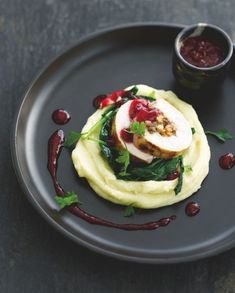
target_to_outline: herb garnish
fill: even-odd
[[[224,142],[229,139],[232,139],[232,136],[227,129],[222,129],[216,132],[211,131],[207,131],[204,133],[215,136],[219,141]]]
[[[82,134],[81,132],[70,131],[67,138],[66,139],[63,144],[64,147],[69,148],[75,145],[80,138],[81,138]]]
[[[135,210],[133,206],[131,205],[130,205],[126,207],[123,213],[124,217],[129,217],[135,214]]]
[[[78,203],[81,204],[80,199],[79,201],[78,195],[74,192],[67,192],[63,197],[59,196],[55,196],[54,198],[55,200],[59,205],[61,209],[62,209],[67,206],[69,206],[74,203]]]
[[[194,135],[196,131],[194,127],[192,127],[191,130],[193,135]]]
[[[126,173],[128,167],[130,163],[130,156],[129,152],[125,149],[126,150],[122,150],[119,152],[119,156],[118,156],[115,161],[118,163],[122,164],[121,171],[119,174],[120,176],[124,176],[128,173]]]
[[[144,121],[140,122],[134,121],[133,123],[132,121],[130,132],[134,134],[143,135],[145,134],[145,123]]]
[[[110,108],[109,108],[102,114],[102,118],[99,120],[86,132],[81,133],[81,132],[70,131],[68,136],[65,141],[63,145],[64,147],[69,148],[73,147],[78,141],[80,138],[85,139],[95,140],[95,139],[90,137],[92,133],[94,133],[96,129],[103,125],[105,121],[106,121],[112,116],[116,109],[114,106]]]

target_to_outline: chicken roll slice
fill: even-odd
[[[132,121],[129,115],[129,111],[132,101],[128,101],[120,107],[116,114],[113,125],[113,131],[112,129],[113,134],[115,134],[117,141],[117,146],[122,148],[126,148],[131,155],[138,159],[147,163],[151,163],[154,157],[150,154],[139,149],[133,142],[133,140],[134,136],[128,132],[130,128]]]
[[[145,120],[146,127],[144,135],[134,135],[133,140],[135,146],[142,151],[155,157],[162,158],[170,158],[175,157],[179,155],[189,147],[192,141],[192,134],[191,127],[189,123],[185,118],[181,112],[179,111],[169,103],[163,99],[159,98],[153,102],[149,104],[149,111],[153,111],[153,109],[156,109],[156,118],[151,120],[152,121]],[[141,118],[142,117],[138,118],[139,114],[133,119],[141,122]]]

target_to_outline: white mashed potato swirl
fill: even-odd
[[[192,171],[185,170],[183,177],[183,184],[181,192],[175,196],[174,188],[177,186],[177,179],[170,181],[127,181],[116,179],[115,175],[105,159],[101,156],[99,144],[93,141],[80,139],[72,153],[72,158],[75,169],[80,177],[85,177],[90,185],[97,194],[105,199],[118,204],[125,205],[132,205],[136,207],[148,209],[161,207],[174,204],[190,196],[198,190],[209,171],[210,150],[205,133],[195,111],[192,106],[181,100],[171,91],[157,90],[151,87],[144,85],[137,85],[138,89],[137,95],[144,95],[156,98],[163,98],[171,104],[181,112],[195,130],[191,146],[184,152],[183,157],[184,166],[191,165]],[[106,109],[97,110],[88,120],[83,128],[82,132],[86,132],[100,119],[102,114]],[[92,136],[98,139],[100,128]]]

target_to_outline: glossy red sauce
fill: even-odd
[[[176,171],[172,173],[167,176],[167,180],[170,180],[168,181],[173,180],[179,177],[180,173],[177,171]]]
[[[219,158],[219,164],[222,169],[231,169],[235,164],[235,158],[233,154],[232,153],[228,153],[223,155]]]
[[[59,109],[55,110],[52,114],[52,118],[55,123],[58,124],[62,125],[68,123],[70,121],[71,117],[69,113],[66,110],[62,109]]]
[[[198,203],[194,202],[190,202],[186,205],[185,212],[186,214],[191,217],[192,216],[194,216],[199,213],[200,209],[200,207]]]
[[[183,40],[180,50],[180,53],[185,60],[191,64],[197,67],[200,67],[205,68],[214,66],[222,62],[224,58],[224,53],[222,49],[215,43],[204,38],[199,36],[195,36],[197,37],[189,37]]]
[[[73,204],[67,208],[68,210],[75,215],[92,224],[100,225],[124,230],[153,230],[162,227],[166,226],[172,221],[176,219],[175,215],[168,217],[162,218],[159,220],[145,223],[141,224],[132,224],[134,223],[126,224],[120,224],[111,222],[87,213],[80,208],[78,204]],[[63,197],[66,193],[58,181],[57,176],[58,160],[63,146],[64,138],[64,134],[63,130],[56,130],[51,136],[48,141],[48,162],[47,166],[53,182],[56,194],[59,196]]]
[[[121,130],[120,134],[121,138],[126,142],[129,143],[133,142],[133,135],[134,134],[130,133],[130,129],[125,129],[125,128]]]

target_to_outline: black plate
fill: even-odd
[[[185,93],[176,87],[171,70],[171,59],[174,40],[182,26],[159,24],[141,24],[116,28],[92,35],[58,57],[39,75],[28,90],[20,107],[14,127],[14,136],[12,142],[12,152],[16,170],[26,194],[37,209],[51,224],[65,235],[93,250],[112,256],[127,260],[152,263],[171,263],[196,259],[211,255],[232,247],[235,242],[235,221],[234,170],[224,171],[218,167],[218,156],[228,151],[234,151],[234,140],[221,144],[213,138],[209,138],[212,154],[210,165],[210,173],[199,192],[188,199],[175,205],[150,211],[139,210],[133,218],[127,219],[123,217],[123,207],[107,202],[96,195],[84,181],[80,181],[74,172],[69,153],[65,150],[61,155],[58,172],[59,178],[65,189],[76,191],[80,196],[86,211],[109,220],[122,223],[131,222],[140,223],[175,214],[178,218],[167,227],[152,231],[141,231],[129,232],[90,224],[66,212],[58,213],[53,199],[54,191],[51,179],[47,170],[47,142],[49,137],[58,127],[51,119],[52,112],[57,108],[64,108],[70,112],[72,117],[70,123],[62,127],[66,133],[70,130],[80,130],[89,115],[94,112],[91,99],[98,94],[108,93],[114,90],[124,88],[129,85],[143,83],[159,89],[171,89],[193,104],[205,129],[215,130],[225,127],[235,134],[235,85],[234,64],[221,90],[209,91],[199,94]],[[190,218],[186,216],[184,211],[186,203],[192,200],[199,202],[202,210],[196,217]]]

